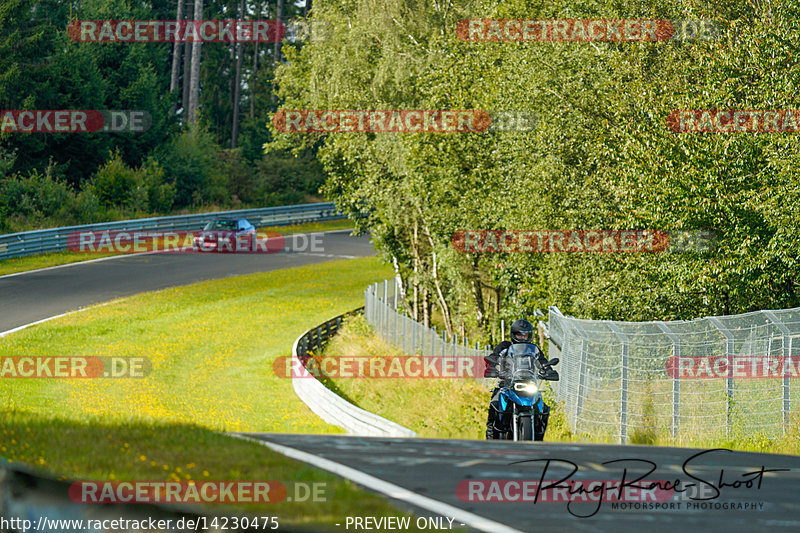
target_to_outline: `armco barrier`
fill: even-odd
[[[306,377],[293,377],[293,387],[299,398],[316,414],[328,423],[343,428],[351,434],[364,436],[415,437],[416,433],[402,426],[360,408],[348,402],[333,392],[312,376]],[[292,365],[305,364],[311,352],[318,352],[337,331],[345,317],[361,312],[364,308],[360,308],[333,318],[307,331],[296,340],[292,349]]]
[[[345,218],[337,213],[334,203],[314,203],[297,205],[185,215],[140,219],[63,227],[0,235],[0,260],[49,252],[63,251],[67,249],[67,238],[71,233],[87,231],[200,231],[206,222],[219,217],[236,217],[247,218],[255,227],[274,226],[340,219]]]
[[[206,516],[206,523],[212,524],[212,516],[186,512],[176,506],[145,504],[84,504],[73,502],[69,496],[69,483],[33,473],[18,465],[11,465],[0,458],[0,520],[6,521],[2,532],[24,532],[22,521],[28,520],[31,525],[26,530],[43,532],[56,531],[66,533],[96,531],[73,521],[99,520],[101,526],[105,520],[109,528],[98,530],[104,532],[119,531],[119,528],[111,528],[111,520],[171,520],[171,526],[160,530],[165,531],[184,532],[185,528],[177,528],[178,521],[183,518],[194,520],[201,516]]]

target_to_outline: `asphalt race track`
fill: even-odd
[[[279,434],[253,434],[248,435],[334,461],[427,497],[438,500],[524,532],[540,531],[637,532],[652,533],[800,531],[800,457],[736,452],[717,451],[689,459],[705,450],[641,446],[585,445],[554,443],[525,443],[427,439],[411,439]],[[564,501],[499,503],[462,501],[457,494],[459,483],[479,480],[558,481],[571,473],[574,468],[567,460],[580,468],[569,479],[620,481],[626,468],[626,482],[630,483],[654,467],[642,461],[655,462],[656,468],[644,480],[682,481],[685,493],[669,498],[675,508],[649,510],[612,508],[612,502],[577,502],[569,505]],[[792,469],[786,472],[764,472],[760,490],[755,477],[763,465],[767,469]],[[752,488],[719,485],[721,471],[724,484],[735,485],[737,480],[752,480]],[[713,509],[727,503],[744,509]],[[511,498],[521,496],[521,491],[509,490]],[[717,498],[711,485],[722,487]],[[688,459],[686,470],[698,479],[692,479],[682,469]],[[489,495],[489,486],[476,494]],[[604,461],[621,460],[627,461],[603,465]]]
[[[655,447],[379,438],[315,435],[267,434],[249,436],[335,462],[414,493],[485,518],[518,531],[665,532],[800,531],[800,457],[717,451],[693,458],[700,450]],[[289,252],[254,255],[224,254],[154,254],[127,256],[0,277],[0,332],[80,308],[137,293],[200,281],[317,263],[338,258],[370,256],[375,253],[367,237],[354,238],[346,231],[323,234],[323,251]],[[635,507],[644,498],[645,506],[655,503],[634,489],[628,508],[614,507],[613,501],[567,503],[562,489],[560,501],[488,502],[468,501],[470,482],[485,480],[507,480],[520,482],[514,485],[505,484],[507,497],[521,497],[521,481],[557,481],[569,475],[575,465],[571,480],[619,482],[624,477],[629,484],[650,469],[649,460],[657,468],[643,478],[661,483],[681,481],[685,493],[668,493],[658,509]],[[432,512],[405,499],[398,503],[416,510],[425,517]],[[474,495],[491,495],[491,484],[471,487]],[[760,472],[762,468],[788,471]]]
[[[336,259],[370,256],[376,254],[367,236],[357,238],[350,236],[349,230],[323,233],[313,244],[303,245],[303,238],[286,237],[286,246],[298,251],[288,251],[264,254],[168,253],[125,255],[95,262],[67,265],[49,269],[0,277],[0,332],[91,305],[134,294],[207,280],[306,265]]]

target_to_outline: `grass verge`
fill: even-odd
[[[206,282],[136,296],[38,325],[0,339],[0,359],[12,356],[94,356],[147,357],[153,367],[148,377],[136,379],[0,379],[0,456],[64,478],[90,480],[237,480],[326,482],[326,501],[312,504],[283,503],[244,507],[247,511],[280,515],[281,525],[303,524],[327,531],[345,515],[397,516],[402,514],[379,497],[368,494],[348,482],[285,457],[259,445],[226,436],[218,431],[330,433],[340,431],[317,418],[294,394],[290,380],[276,377],[271,367],[276,357],[287,355],[293,341],[309,326],[360,305],[363,285],[390,276],[390,270],[375,258],[340,261]]]
[[[10,259],[0,260],[0,276],[32,270],[119,255],[114,253],[83,253],[68,251],[53,253],[49,253]],[[262,232],[274,232],[286,235],[346,229],[350,229],[354,226],[351,221],[344,219],[321,222],[311,222],[302,224],[285,226],[272,226],[257,229]]]

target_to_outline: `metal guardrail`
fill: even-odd
[[[183,510],[186,505],[139,504],[133,505],[120,503],[110,504],[87,504],[73,502],[69,495],[70,482],[57,480],[31,471],[21,465],[12,465],[0,459],[0,526],[0,531],[13,533],[37,530],[41,532],[56,531],[67,533],[84,533],[88,531],[117,532],[119,527],[112,528],[111,521],[128,520],[134,521],[163,520],[162,524],[168,526],[160,530],[178,533],[185,532],[186,527],[178,527],[181,519],[198,521],[198,517],[205,517],[206,524],[213,524],[213,515]],[[92,520],[100,529],[86,527],[86,520]],[[228,515],[241,514],[229,511]],[[214,526],[211,531],[219,531]]]
[[[219,217],[236,217],[247,218],[255,227],[273,226],[340,219],[345,217],[337,213],[335,205],[331,203],[315,203],[309,204],[195,214],[139,219],[62,227],[0,235],[0,260],[43,253],[63,251],[67,249],[67,239],[70,234],[86,231],[186,231],[201,230],[205,223]]]
[[[416,433],[400,425],[362,409],[348,402],[326,387],[314,377],[310,375],[305,377],[293,377],[293,388],[300,399],[316,414],[328,423],[343,428],[351,434],[367,436],[402,437],[415,437]],[[319,352],[340,327],[344,318],[363,312],[363,307],[335,317],[307,331],[296,340],[292,349],[292,368],[297,368],[298,362],[304,366],[312,353]]]

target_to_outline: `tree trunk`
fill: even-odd
[[[254,43],[254,52],[252,72],[249,85],[250,89],[250,118],[255,119],[255,104],[256,86],[258,70],[259,48],[259,43],[257,39]],[[263,2],[259,0],[258,5],[257,19],[260,20],[263,16]]]
[[[415,219],[413,230],[413,242],[412,247],[414,251],[413,268],[414,275],[413,278],[413,319],[418,322],[419,320],[419,284],[418,280],[419,266],[420,261],[417,248],[418,238],[418,221]]]
[[[239,117],[241,94],[242,71],[243,61],[243,51],[241,42],[236,44],[236,63],[235,84],[233,98],[232,132],[231,143],[231,148],[234,149],[238,146],[239,124]],[[239,8],[239,19],[242,20],[244,13],[244,0],[241,0]]]
[[[423,318],[423,325],[426,327],[430,327],[430,319],[431,307],[429,291],[426,285],[422,290]]]
[[[439,298],[439,306],[442,312],[445,328],[448,334],[452,336],[453,330],[449,307],[441,288],[438,275],[438,264],[436,254],[433,250],[432,253],[432,262],[433,266],[432,271],[434,284]]]
[[[175,42],[173,50],[172,66],[170,86],[170,93],[172,93],[176,90],[178,82],[182,47],[182,42]],[[184,0],[177,0],[176,21],[181,21],[183,18],[183,12]]]
[[[280,40],[276,39],[274,46],[273,55],[273,71],[277,65],[279,60],[280,50]],[[277,0],[276,15],[275,19],[277,24],[280,24],[282,16],[284,0]],[[277,102],[276,86],[276,82],[273,76],[272,93],[272,98],[273,102]]]
[[[198,116],[199,102],[199,82],[201,61],[201,53],[202,41],[196,38],[192,44],[191,71],[191,78],[189,100],[189,107],[186,121],[190,124],[196,124]],[[202,20],[203,16],[203,0],[195,0],[194,11],[194,20]]]
[[[188,112],[190,83],[191,77],[191,47],[187,44],[183,44],[183,71],[182,94],[182,106],[184,117],[184,121],[186,121],[186,115]],[[184,11],[184,18],[188,21],[191,11],[189,7],[192,0],[186,0],[186,8]]]
[[[276,17],[276,23],[280,23],[282,17],[284,0],[277,0]],[[280,48],[280,40],[276,39],[274,46],[273,63],[277,64],[279,60]]]
[[[485,321],[484,301],[482,291],[482,284],[477,274],[470,279],[471,287],[476,308],[476,318],[478,326],[482,331],[483,329]]]

